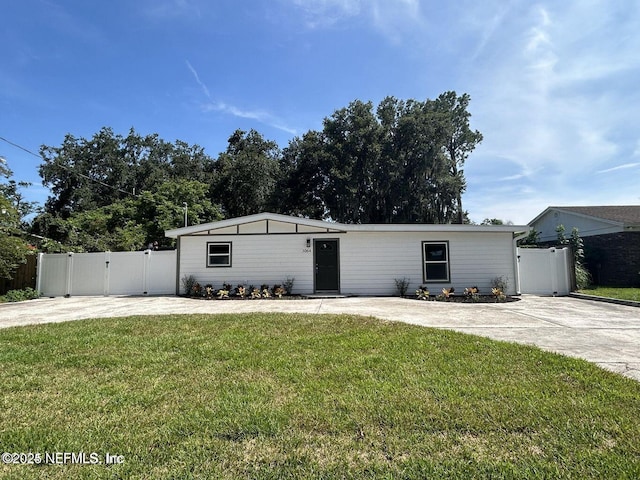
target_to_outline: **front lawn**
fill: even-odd
[[[595,286],[577,291],[584,294],[616,299],[636,301],[640,303],[640,288],[612,287]]]
[[[106,453],[123,456],[124,463],[113,465],[0,465],[0,476],[16,478],[416,478],[640,478],[640,383],[605,371],[585,361],[550,354],[533,347],[498,342],[464,334],[354,316],[253,314],[249,315],[196,315],[105,319],[5,329],[0,332],[0,380],[1,390],[0,443],[4,452],[96,452],[102,461]]]

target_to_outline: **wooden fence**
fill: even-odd
[[[37,254],[27,256],[27,262],[19,265],[19,266],[14,274],[12,279],[0,279],[0,295],[4,295],[10,290],[16,290],[23,289],[27,287],[36,288],[36,276]]]

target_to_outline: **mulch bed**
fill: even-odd
[[[467,296],[453,295],[446,299],[436,299],[436,296],[430,296],[428,300],[423,300],[416,297],[406,297],[426,302],[429,301],[436,301],[446,303],[467,303],[471,304],[482,303],[505,303],[516,302],[522,300],[519,297],[507,296],[502,300],[497,300],[495,296],[491,295],[478,295],[475,299]]]

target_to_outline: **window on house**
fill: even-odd
[[[448,242],[423,242],[423,272],[424,282],[449,282],[449,261]]]
[[[207,267],[231,267],[231,242],[224,242],[222,243],[207,243]]]

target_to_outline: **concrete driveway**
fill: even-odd
[[[466,304],[426,302],[397,298],[360,297],[298,300],[252,301],[200,301],[171,296],[161,297],[80,297],[43,299],[15,304],[0,304],[0,328],[33,324],[118,316],[181,313],[238,313],[264,311],[272,312],[341,313],[368,315],[383,319],[439,328],[449,329],[496,339],[534,345],[546,350],[584,359],[634,379],[640,381],[640,308],[565,297],[541,297],[524,295],[519,302],[500,304]]]

